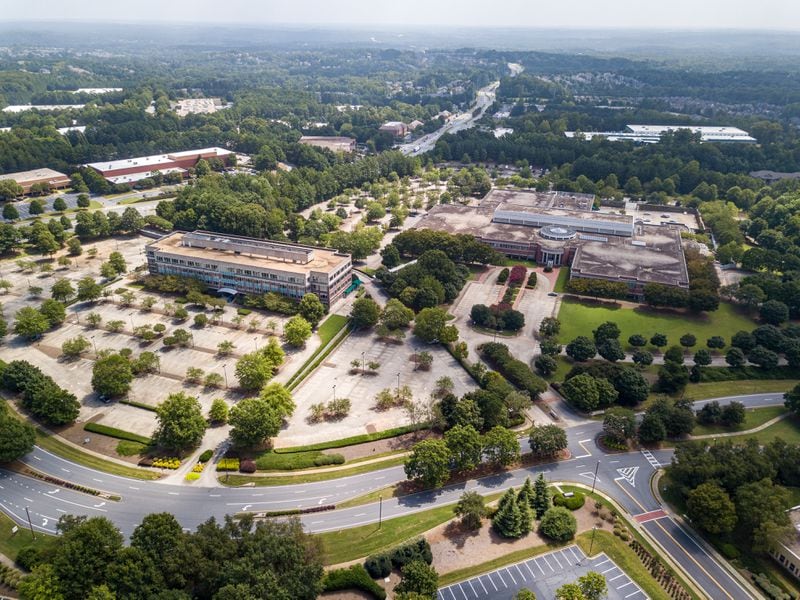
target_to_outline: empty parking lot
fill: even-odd
[[[538,598],[555,598],[555,590],[566,583],[573,582],[591,570],[600,573],[605,577],[608,588],[608,599],[613,600],[645,600],[647,596],[615,563],[603,553],[588,559],[579,546],[574,545],[535,557],[440,589],[438,593],[438,600],[512,600],[521,589],[528,589],[535,593]]]

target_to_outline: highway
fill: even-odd
[[[212,516],[221,519],[225,514],[303,508],[337,503],[406,479],[402,466],[317,483],[256,487],[199,487],[130,479],[101,472],[76,464],[37,447],[21,461],[42,473],[122,497],[119,501],[106,500],[67,489],[0,468],[0,507],[21,525],[27,526],[25,508],[29,509],[34,529],[54,534],[56,521],[63,514],[109,517],[127,538],[146,514],[163,511],[173,513],[184,528],[192,529]],[[650,488],[650,479],[657,469],[669,463],[673,453],[671,449],[613,454],[603,454],[594,441],[603,427],[599,421],[585,421],[567,429],[571,459],[519,469],[400,498],[387,498],[382,502],[383,519],[409,514],[456,501],[464,491],[471,490],[486,494],[521,485],[527,477],[536,477],[541,472],[552,482],[575,482],[591,485],[613,498],[632,515],[648,515],[639,519],[647,531],[706,592],[710,598],[748,599],[752,596],[695,542],[692,537],[667,515],[660,512],[661,507]],[[372,523],[378,521],[378,503],[304,515],[301,519],[309,532],[322,532]],[[736,399],[749,407],[777,405],[784,402],[780,394],[769,393],[719,399],[721,405]],[[696,409],[710,400],[695,403]]]

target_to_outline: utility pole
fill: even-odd
[[[34,530],[32,524],[31,518],[30,516],[29,509],[26,505],[26,508],[25,508],[30,530],[32,535],[33,540],[35,540],[36,539]]]

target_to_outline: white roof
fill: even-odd
[[[109,171],[136,166],[141,167],[151,166],[156,168],[160,165],[171,163],[178,158],[188,157],[213,153],[216,157],[232,154],[232,152],[221,148],[214,147],[201,149],[177,152],[166,154],[154,155],[109,161],[90,163],[86,165],[101,171]]]
[[[50,105],[32,105],[28,104],[26,105],[10,105],[3,108],[3,112],[16,113],[32,110],[49,111],[58,110],[79,109],[83,108],[85,104]]]
[[[155,171],[148,172],[136,173],[109,177],[106,179],[113,184],[120,184],[133,183],[153,176]],[[163,175],[174,173],[180,173],[182,174],[188,172],[184,169],[175,167],[161,170],[155,170],[159,173]]]
[[[626,125],[626,129],[632,133],[649,134],[654,134],[659,135],[663,133],[680,129],[688,129],[695,133],[699,133],[703,135],[745,136],[750,134],[736,127],[718,126],[675,125]]]
[[[66,127],[58,128],[57,130],[61,135],[65,135],[68,133],[73,131],[82,133],[86,131],[86,126],[72,126],[70,127]]]
[[[117,87],[108,87],[104,88],[80,88],[74,91],[75,94],[79,93],[94,94],[104,94],[114,92],[118,92],[123,91],[123,88]]]
[[[173,157],[184,157],[197,155],[202,154],[208,154],[213,152],[217,156],[226,156],[234,153],[223,148],[215,147],[210,147],[197,150],[192,150],[177,152],[172,152],[167,155]]]

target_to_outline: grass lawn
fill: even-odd
[[[779,437],[789,444],[800,444],[800,418],[796,416],[790,416],[758,432],[751,434],[744,433],[740,435],[727,437],[726,440],[734,442],[740,442],[750,438],[754,438],[762,444],[766,444]]]
[[[796,379],[787,379],[785,380],[741,380],[688,384],[683,394],[684,398],[691,400],[700,400],[710,398],[718,398],[739,395],[776,392],[781,393],[791,389],[800,382]]]
[[[45,434],[37,429],[36,436],[37,445],[61,457],[93,469],[125,477],[144,480],[155,480],[161,476],[157,473],[134,467],[127,467],[111,461],[107,461],[92,454],[86,453],[51,436]]]
[[[348,322],[348,318],[344,316],[332,314],[319,326],[318,333],[322,341],[323,346],[329,342]]]
[[[418,535],[454,517],[452,504],[383,521],[381,528],[375,523],[316,535],[323,543],[323,563],[328,564],[336,564],[361,558],[392,547]]]
[[[566,285],[569,280],[570,268],[568,267],[561,267],[558,272],[558,276],[556,282],[554,286],[553,291],[559,293],[566,293]]]
[[[718,425],[696,425],[692,432],[693,437],[694,436],[725,433],[739,431],[746,431],[762,425],[768,421],[785,413],[788,410],[782,406],[776,406],[772,407],[765,407],[750,409],[746,410],[744,422],[741,425],[731,428]]]
[[[325,466],[317,462],[322,463],[324,454],[319,451],[314,451],[291,453],[279,454],[272,451],[267,451],[262,453],[255,458],[257,469],[260,471],[278,471],[308,469],[312,469],[319,466]]]
[[[53,544],[56,539],[55,537],[41,532],[36,532],[36,539],[33,540],[30,530],[26,527],[18,525],[18,530],[16,534],[11,533],[12,528],[17,524],[9,517],[0,511],[0,553],[13,560],[15,560],[20,550],[25,547],[33,545],[40,549],[44,549]]]
[[[311,473],[302,475],[286,476],[279,475],[270,477],[266,476],[260,477],[234,474],[228,475],[222,474],[217,477],[220,483],[232,486],[239,486],[250,483],[256,486],[271,486],[317,482],[355,475],[400,465],[404,464],[406,457],[400,456],[382,461],[358,466],[347,469],[341,469],[316,473]]]
[[[687,333],[693,333],[698,339],[697,348],[705,347],[705,339],[715,335],[722,335],[728,341],[733,334],[740,330],[752,331],[757,324],[730,304],[722,303],[717,311],[697,315],[664,310],[659,310],[643,306],[634,309],[622,307],[612,302],[595,302],[564,298],[558,316],[561,322],[560,340],[565,344],[580,335],[591,337],[593,329],[605,321],[615,322],[621,330],[620,340],[625,348],[629,335],[640,334],[649,339],[654,333],[662,333],[668,336],[668,345],[678,344],[681,336]]]

